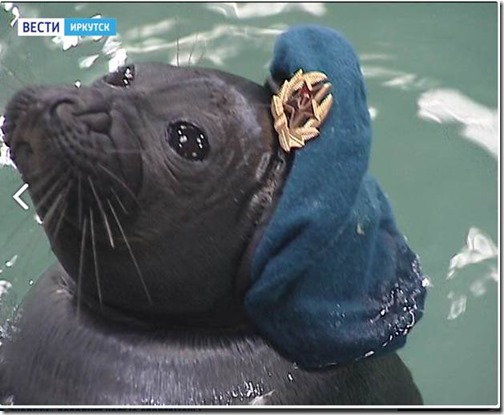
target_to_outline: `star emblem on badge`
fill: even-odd
[[[274,127],[278,134],[281,147],[284,151],[289,152],[294,148],[302,148],[307,141],[317,137],[320,133],[318,129],[327,116],[334,100],[330,93],[331,87],[326,75],[320,72],[312,72],[304,73],[300,68],[291,79],[284,82],[279,91],[272,99],[271,109],[274,120]]]

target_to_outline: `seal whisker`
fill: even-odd
[[[138,200],[136,196],[126,183],[116,175],[100,163],[97,163],[98,167],[100,168],[113,179],[124,188],[133,199],[138,204]]]
[[[201,54],[196,63],[196,65],[199,65],[201,61],[204,57],[207,51],[207,43],[205,38],[204,40],[204,44],[203,42],[204,48]]]
[[[197,45],[199,33],[196,33],[195,38],[195,40],[191,48],[191,49],[188,60],[188,66],[191,66],[191,59],[195,49],[196,43]]]
[[[137,261],[125,233],[117,215],[112,205],[107,198],[107,202],[114,217],[117,224],[126,246],[130,254],[132,261],[137,272],[144,291],[147,297],[150,304],[154,303],[153,302],[147,287],[143,276]]]
[[[67,202],[66,198],[61,209],[59,218],[52,236],[54,238],[56,238],[59,232],[59,230],[63,221],[63,219],[65,216],[68,205],[68,200]],[[69,191],[68,189],[67,194]]]
[[[99,197],[97,193],[94,185],[90,177],[88,175],[88,180],[90,184],[92,191],[97,202],[98,207],[102,215],[109,241],[112,248],[115,248],[114,242],[110,226],[107,217],[106,213],[100,201]]]
[[[85,244],[87,229],[87,217],[85,217],[83,223],[83,228],[81,238],[81,243],[78,274],[77,287],[77,319],[80,319],[81,295],[82,278],[83,270],[84,258],[85,248]]]
[[[68,181],[66,188],[57,196],[62,198],[63,202],[61,207],[59,210],[59,217],[53,230],[51,230],[53,223],[54,216],[49,216],[49,214],[45,217],[43,221],[47,226],[45,226],[46,231],[51,238],[56,238],[67,209],[68,203],[67,196],[70,191],[71,183],[72,182]],[[55,212],[57,211],[55,208]]]
[[[100,282],[98,266],[97,254],[96,249],[96,243],[95,239],[94,226],[93,211],[94,210],[90,209],[90,225],[91,237],[92,249],[94,265],[95,274],[97,290],[98,297],[100,306],[102,306],[103,305],[101,289]]]
[[[62,176],[54,182],[44,193],[43,197],[34,204],[37,209],[44,206],[48,200],[52,197],[54,192],[66,177]],[[54,176],[50,176],[48,179],[37,185],[31,188],[31,192],[35,194],[46,187],[46,185],[54,179]]]
[[[52,203],[44,217],[43,222],[45,222],[49,225],[53,219],[58,206],[63,196],[63,192],[60,192]]]
[[[78,218],[78,222],[80,228],[82,221],[82,185],[81,174],[79,171],[78,178],[77,196],[78,202],[77,200]]]
[[[32,175],[36,179],[34,184],[32,179],[29,188],[31,194],[36,194],[39,192],[43,191],[45,198],[50,196],[50,192],[52,192],[54,187],[66,177],[62,174],[59,179],[55,180],[58,173],[48,172],[42,168],[38,168],[33,170]],[[49,186],[48,190],[46,188]]]
[[[127,210],[114,189],[112,187],[112,192],[119,205],[125,214],[127,215],[129,214],[128,210]]]
[[[176,17],[176,37],[177,35],[176,44],[176,59],[177,67],[179,67],[179,37],[180,39],[178,28],[178,20]]]

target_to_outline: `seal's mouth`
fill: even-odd
[[[81,228],[83,219],[87,214],[106,219],[105,209],[111,210],[118,216],[134,209],[142,177],[141,157],[133,134],[117,134],[118,127],[113,120],[113,101],[95,88],[53,87],[29,87],[17,93],[7,106],[3,128],[6,144],[10,149],[11,158],[28,184],[32,198],[41,219],[50,221],[53,216]]]

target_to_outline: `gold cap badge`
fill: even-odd
[[[318,128],[325,119],[333,102],[333,96],[329,93],[331,86],[326,75],[320,72],[312,72],[304,73],[300,68],[291,79],[284,82],[277,95],[273,95],[271,107],[275,129],[279,135],[280,145],[287,153],[293,148],[300,148],[304,146],[305,142],[318,136],[319,132]]]

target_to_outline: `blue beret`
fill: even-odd
[[[271,67],[271,75],[278,83],[291,77],[299,70],[324,72],[332,86],[333,104],[319,136],[308,142],[304,148],[295,150],[291,167],[276,209],[254,254],[252,266],[252,282],[244,300],[247,313],[260,332],[285,356],[305,368],[315,368],[344,363],[372,355],[394,351],[405,344],[407,334],[423,314],[426,281],[420,270],[418,259],[397,228],[389,202],[375,179],[367,172],[371,138],[371,130],[365,87],[357,56],[350,44],[336,31],[316,26],[301,26],[292,28],[278,37]]]

